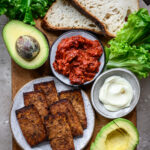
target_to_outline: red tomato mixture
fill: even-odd
[[[90,40],[78,35],[79,36],[75,36],[64,39],[59,43],[58,48],[56,54],[55,61],[53,64],[54,69],[59,73],[69,77],[71,83],[80,85],[84,83],[93,79],[96,74],[99,70],[99,68],[100,64],[99,59],[103,52],[102,47],[99,41],[97,40],[94,41]]]

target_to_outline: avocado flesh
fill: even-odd
[[[106,142],[106,146],[107,150],[125,150],[129,147],[130,137],[126,131],[123,131],[123,129],[119,129],[112,131],[107,137]]]
[[[47,40],[43,34],[39,30],[34,27],[30,25],[24,24],[24,23],[20,21],[13,20],[9,22],[5,25],[5,26],[3,30],[3,38],[6,45],[8,51],[10,55],[15,62],[22,67],[26,69],[34,69],[38,68],[44,64],[48,57],[49,53],[49,46],[47,42]],[[26,60],[20,56],[18,54],[16,48],[16,42],[19,37],[25,35],[27,35],[32,37],[36,39],[38,42],[40,46],[40,51],[38,55],[31,61]]]
[[[121,118],[119,118],[109,123],[101,129],[102,130],[98,133],[94,143],[92,143],[90,150],[134,150],[139,142],[139,135],[137,130],[135,126],[128,120]]]

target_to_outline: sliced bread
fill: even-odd
[[[104,31],[105,29],[107,35],[114,37],[116,36],[117,31],[121,29],[124,23],[125,23],[128,16],[131,13],[138,10],[139,8],[139,1],[137,0],[71,0],[71,1],[76,8],[78,8],[79,11],[86,15],[87,15],[96,22],[97,25],[102,26],[104,27]]]
[[[100,34],[101,32],[100,28],[92,21],[88,18],[83,15],[74,8],[69,1],[70,0],[56,0],[50,8],[47,13],[43,20],[42,25],[45,28],[49,30],[62,30],[79,29],[83,29],[87,30]]]

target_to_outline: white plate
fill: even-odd
[[[13,135],[19,145],[25,150],[52,150],[49,144],[49,142],[45,142],[40,144],[33,148],[32,149],[26,141],[23,135],[16,117],[15,111],[20,108],[24,107],[23,93],[26,92],[33,91],[33,86],[34,84],[49,81],[54,80],[58,92],[59,92],[67,90],[72,90],[73,88],[63,84],[55,78],[53,77],[46,77],[42,78],[39,78],[31,81],[22,87],[16,95],[14,99],[14,101],[10,116],[10,122]],[[93,133],[95,122],[95,116],[91,105],[88,97],[84,91],[82,89],[81,92],[83,97],[85,108],[87,120],[87,129],[84,130],[84,133],[82,137],[74,138],[74,140],[75,150],[80,150],[84,148],[88,143]]]

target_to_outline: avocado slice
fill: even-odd
[[[43,34],[42,32],[41,32],[36,28],[30,25],[28,25],[20,21],[15,20],[11,20],[13,21],[8,22],[3,29],[3,38],[6,45],[8,51],[13,60],[19,65],[23,68],[28,69],[34,69],[38,68],[44,64],[47,59],[49,55],[49,46],[46,38]],[[24,42],[27,45],[21,46],[18,44],[23,38]],[[27,59],[25,58],[29,57],[29,59]],[[33,53],[33,58],[32,55],[32,51]]]
[[[90,150],[134,150],[139,142],[139,134],[137,129],[131,121],[121,118],[119,118],[112,121],[102,128],[98,134],[97,135],[95,140],[92,144],[90,148]]]

